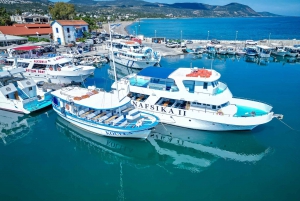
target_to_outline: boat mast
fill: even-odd
[[[118,101],[120,101],[119,94],[118,84],[117,80],[116,69],[115,65],[114,56],[112,44],[112,38],[111,34],[112,32],[111,28],[110,23],[108,23],[109,27],[110,35],[110,40],[111,44],[110,48],[112,61],[113,65],[114,74],[116,86],[117,94]],[[120,108],[119,106],[118,110],[119,114],[121,113]]]

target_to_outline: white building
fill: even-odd
[[[56,20],[51,23],[53,34],[53,40],[58,42],[59,44],[64,45],[65,45],[72,42],[70,41],[76,41],[76,39],[81,38],[83,37],[83,33],[89,31],[88,28],[88,23],[82,20]]]

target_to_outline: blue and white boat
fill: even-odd
[[[257,45],[257,48],[258,56],[264,58],[268,58],[270,57],[272,48],[264,45]]]
[[[158,118],[145,112],[141,112],[131,106],[131,99],[128,97],[121,91],[114,90],[109,92],[93,87],[86,88],[74,87],[66,87],[51,93],[53,97],[52,105],[54,110],[60,116],[71,123],[81,128],[100,135],[115,137],[130,138],[147,138],[152,128],[158,124]],[[141,100],[147,97],[140,97]]]
[[[251,130],[257,126],[271,121],[273,117],[283,117],[274,114],[270,105],[260,102],[234,97],[226,84],[219,81],[221,74],[212,69],[184,68],[164,68],[148,67],[136,74],[132,74],[125,77],[113,84],[112,88],[118,86],[120,90],[125,91],[130,94],[132,103],[138,110],[151,113],[158,117],[162,123],[188,128],[194,129],[215,131],[238,130]]]
[[[211,44],[207,44],[206,48],[206,52],[210,54],[215,54],[216,52],[216,50],[215,45]]]
[[[246,55],[251,56],[257,56],[258,55],[257,48],[254,46],[250,46],[246,47]]]
[[[10,70],[4,71],[0,71],[0,109],[19,113],[23,113],[28,114],[37,110],[39,110],[48,106],[51,105],[51,96],[50,92],[46,91],[41,87],[37,86],[33,79],[26,79],[23,74],[26,71],[22,68],[15,68]]]

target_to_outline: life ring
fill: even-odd
[[[53,71],[53,67],[49,67],[49,70],[52,71]]]
[[[56,69],[59,71],[61,71],[61,68],[59,67]]]
[[[67,110],[71,109],[70,108],[68,104],[67,103],[65,107],[66,109]]]

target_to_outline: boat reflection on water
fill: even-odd
[[[86,146],[90,149],[95,151],[100,154],[102,159],[108,164],[128,164],[137,168],[145,168],[156,165],[170,172],[175,168],[187,170],[194,173],[200,172],[212,165],[216,161],[221,158],[238,162],[243,162],[255,163],[262,159],[270,150],[258,143],[252,135],[241,135],[234,133],[225,133],[198,131],[160,124],[149,136],[147,140],[123,139],[118,139],[101,136],[97,136],[87,131],[81,129],[71,124],[57,116],[56,125],[57,129],[75,142],[79,147]]]
[[[282,63],[282,65],[285,65],[287,63],[292,64],[297,62],[297,58],[293,57],[287,57],[289,56],[285,57],[273,55],[271,55],[271,62],[278,63]]]
[[[270,152],[270,149],[258,143],[252,134],[246,135],[248,134],[239,135],[238,132],[225,132],[225,133],[202,131],[196,131],[191,129],[187,129],[170,125],[164,125],[160,124],[156,128],[149,136],[148,139],[155,148],[158,154],[171,158],[166,161],[170,162],[178,168],[189,170],[195,172],[200,172],[205,168],[209,167],[214,162],[218,159],[222,158],[227,160],[231,160],[239,162],[247,162],[254,163],[260,161],[266,154]]]
[[[250,56],[246,55],[245,57],[245,61],[249,63],[255,63],[261,66],[265,66],[269,64],[270,61],[269,58],[260,57],[254,56]]]
[[[134,73],[138,73],[140,70],[141,69],[136,69],[125,66],[115,63],[116,70],[116,74],[118,78],[119,79],[120,79],[126,76]],[[112,62],[109,63],[110,67],[109,69],[108,67],[108,74],[110,78],[110,79],[114,80],[114,71],[113,67]]]
[[[72,124],[58,116],[56,120],[56,126],[57,130],[67,136],[69,139],[74,141],[79,147],[83,146],[87,146],[92,149],[96,152],[100,154],[101,158],[109,164],[122,162],[124,164],[132,164],[138,168],[145,167],[152,163],[154,157],[156,153],[152,146],[146,140],[130,139],[121,139],[108,137],[97,135],[94,133],[82,129]]]
[[[44,110],[29,115],[17,113],[1,110],[0,113],[0,143],[3,143],[4,145],[8,145],[12,143],[17,140],[21,139],[28,135],[33,129],[34,125],[35,125],[42,121],[42,119],[40,115]]]

